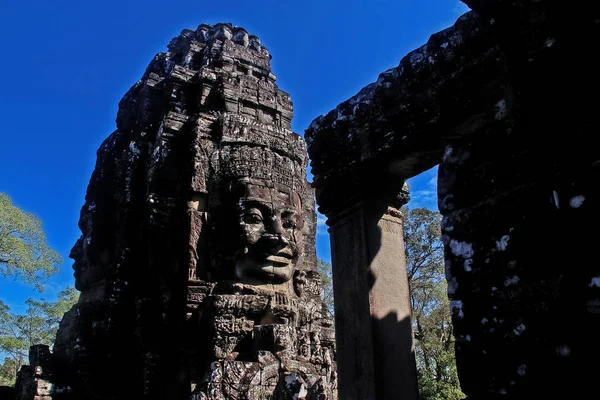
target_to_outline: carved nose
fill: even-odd
[[[262,239],[263,245],[271,251],[278,251],[288,246],[290,241],[284,236],[285,231],[283,227],[280,219],[276,218],[272,218],[266,232],[263,234]]]
[[[287,246],[289,243],[288,239],[286,238],[281,234],[264,234],[263,239],[268,246],[281,248]]]
[[[263,246],[268,249],[272,251],[277,251],[282,249],[288,245],[289,241],[281,234],[277,234],[267,233],[262,238]]]
[[[76,242],[71,249],[68,257],[75,260],[76,259],[79,252],[80,252],[82,239],[81,238],[78,238]]]
[[[285,231],[283,228],[281,220],[278,218],[273,218],[271,226],[271,231],[270,233],[281,236],[283,235]]]

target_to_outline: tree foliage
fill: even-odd
[[[21,278],[25,283],[34,285],[37,290],[42,291],[42,282],[58,271],[58,265],[62,264],[62,257],[47,245],[41,221],[34,215],[24,211],[13,205],[9,197],[5,193],[0,193],[0,276],[7,277]]]
[[[37,300],[30,299],[26,300],[27,308],[24,314],[16,314],[11,312],[9,306],[0,300],[0,355],[5,357],[0,367],[0,385],[14,385],[16,374],[20,366],[27,363],[29,346],[36,344],[52,345],[62,317],[77,301],[79,292],[70,286],[58,294],[57,302],[48,302],[43,299]]]
[[[420,399],[425,400],[456,400],[464,398],[464,394],[460,390],[456,368],[449,301],[447,295],[447,286],[444,275],[444,263],[443,244],[441,240],[441,215],[437,212],[424,208],[410,209],[404,206],[404,237],[407,267],[410,288],[413,326],[415,341],[415,350],[419,381]]]
[[[328,312],[330,313],[330,317],[333,317],[334,313],[334,299],[333,288],[332,267],[331,263],[325,261],[319,258],[317,264],[317,269],[320,274],[323,288],[323,300],[326,306]]]

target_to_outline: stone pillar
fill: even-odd
[[[375,378],[373,344],[373,332],[370,311],[370,284],[367,237],[365,227],[364,211],[357,207],[355,211],[340,217],[329,229],[330,234],[335,305],[336,342],[338,366],[338,393],[340,400],[353,399],[375,400]]]
[[[330,227],[334,290],[339,382],[339,399],[404,399],[418,399],[417,382],[410,316],[410,304],[403,239],[402,221],[399,210],[374,202],[361,202],[329,217],[328,223]]]

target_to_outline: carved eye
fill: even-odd
[[[262,222],[263,220],[262,215],[254,212],[252,213],[248,213],[244,215],[244,222],[250,224],[257,224]]]
[[[297,225],[295,221],[290,219],[285,219],[287,220],[282,221],[282,225],[284,229],[292,229],[296,228]]]

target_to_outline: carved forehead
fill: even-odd
[[[299,194],[290,190],[278,188],[272,185],[268,185],[262,182],[255,182],[240,182],[242,190],[239,191],[240,199],[256,202],[268,205],[278,208],[290,208],[297,211],[301,211],[301,198]]]

